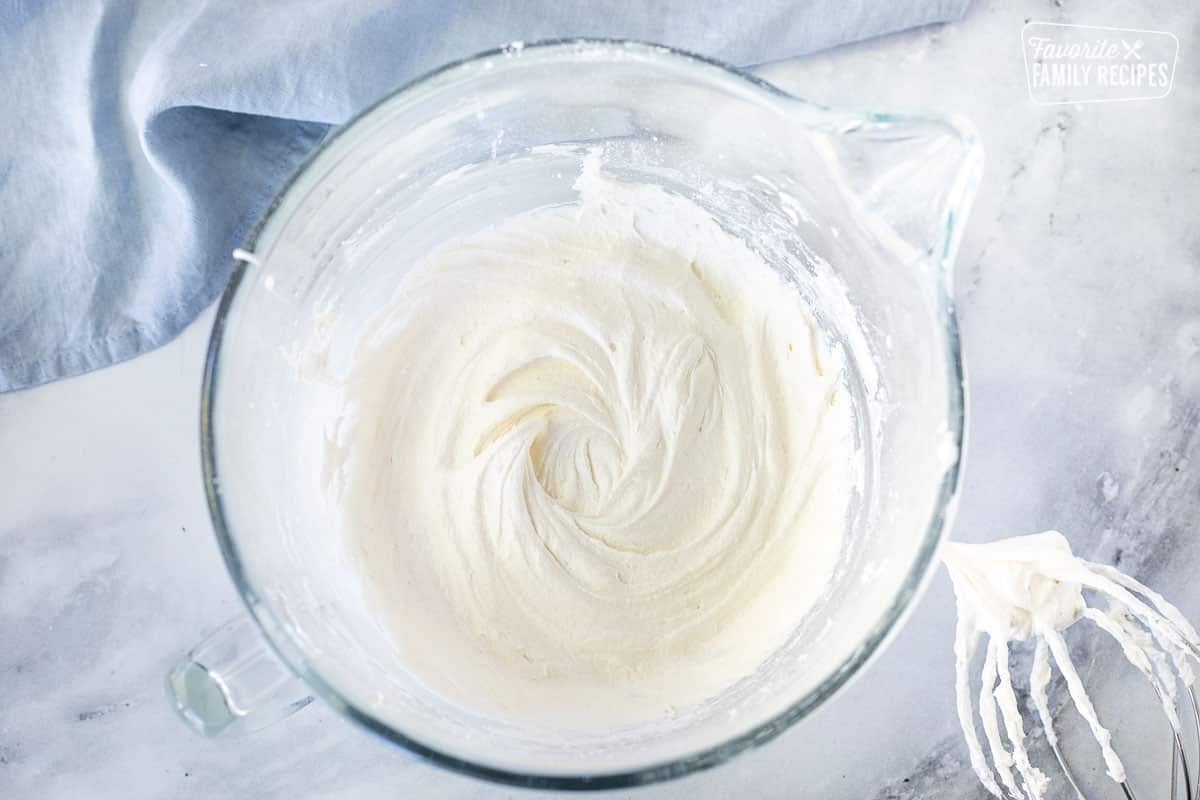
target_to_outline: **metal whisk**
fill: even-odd
[[[1192,687],[1195,677],[1190,660],[1200,661],[1200,637],[1182,614],[1159,594],[1112,567],[1076,558],[1062,534],[1050,532],[979,545],[947,544],[942,556],[953,581],[960,612],[955,644],[957,709],[974,770],[987,790],[1000,799],[1041,800],[1050,780],[1031,763],[1025,745],[1025,731],[1009,669],[1009,641],[1037,640],[1030,675],[1030,695],[1052,752],[1080,800],[1086,799],[1058,744],[1047,696],[1052,662],[1064,677],[1070,698],[1100,746],[1108,774],[1130,800],[1137,800],[1123,766],[1071,660],[1062,629],[1085,619],[1117,642],[1126,658],[1150,683],[1173,732],[1171,799],[1200,800],[1200,773],[1193,782],[1192,764],[1187,759],[1178,708],[1178,684],[1186,688],[1198,742],[1200,738],[1200,712]],[[989,764],[977,735],[968,669],[983,638],[987,638],[979,696],[979,718],[992,760]],[[1103,609],[1088,605],[1083,596],[1085,588],[1106,601]]]
[[[1200,773],[1196,778],[1196,783],[1192,782],[1190,766],[1186,756],[1185,747],[1179,730],[1174,730],[1173,739],[1171,769],[1170,800],[1177,800],[1180,796],[1179,789],[1181,785],[1183,789],[1182,797],[1188,800],[1197,800],[1200,796]],[[1080,800],[1087,800],[1069,767],[1057,743],[1057,737],[1048,736],[1049,743],[1061,769]],[[1193,722],[1198,741],[1200,741],[1200,711],[1192,687],[1186,689],[1190,701]],[[1137,796],[1126,779],[1118,783],[1126,800],[1137,800]],[[1179,780],[1182,775],[1182,785]],[[1052,730],[1047,726],[1046,731]]]

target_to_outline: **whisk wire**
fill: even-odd
[[[1198,762],[1200,762],[1200,706],[1198,706],[1196,697],[1192,686],[1188,685],[1187,690],[1189,697],[1196,733],[1198,753]],[[1200,772],[1198,770],[1194,791],[1188,795],[1188,800],[1193,800],[1197,797],[1200,797]],[[1181,760],[1183,750],[1181,748]],[[1185,765],[1187,761],[1183,758]]]
[[[1170,800],[1176,800],[1179,796],[1179,780],[1181,773],[1185,800],[1197,800],[1200,796],[1200,773],[1197,774],[1196,783],[1192,783],[1191,766],[1186,756],[1185,744],[1180,730],[1173,725]],[[1057,737],[1047,736],[1050,747],[1061,769],[1079,800],[1087,800],[1057,742]],[[1189,686],[1187,690],[1191,706],[1193,726],[1196,733],[1198,744],[1198,759],[1200,759],[1200,706],[1197,702],[1193,689]],[[1126,800],[1137,800],[1137,796],[1127,780],[1118,783]],[[1155,691],[1161,701],[1162,697],[1156,686]]]

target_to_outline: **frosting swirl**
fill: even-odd
[[[527,714],[552,709],[578,722],[583,707],[631,720],[703,700],[750,672],[786,638],[821,592],[837,559],[854,472],[849,410],[839,363],[824,346],[796,291],[695,204],[654,187],[608,180],[592,164],[579,181],[580,203],[534,211],[440,247],[410,272],[358,346],[344,385],[345,414],[330,455],[337,467],[331,487],[343,528],[407,667],[433,688],[486,713]]]

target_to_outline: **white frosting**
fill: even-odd
[[[982,629],[994,637],[1015,641],[1025,640],[1038,628],[1063,629],[1079,619],[1085,606],[1080,583],[1058,581],[1048,576],[1045,567],[1065,557],[1074,560],[1065,537],[1055,531],[980,545],[969,545],[949,542],[944,545],[942,555],[957,592],[968,600]]]
[[[402,663],[434,690],[482,714],[583,724],[658,718],[715,695],[749,673],[785,641],[825,589],[839,553],[858,465],[840,362],[823,343],[797,292],[696,205],[654,187],[606,179],[592,162],[577,184],[581,198],[576,205],[537,210],[440,247],[409,272],[359,344],[344,383],[345,414],[329,451],[329,489],[375,605],[392,631]]]
[[[1150,681],[1160,699],[1164,713],[1177,735],[1181,725],[1175,706],[1178,681],[1189,686],[1195,678],[1188,659],[1200,657],[1200,638],[1178,610],[1153,591],[1111,567],[1090,563],[1074,556],[1066,539],[1056,531],[976,545],[948,543],[941,553],[954,585],[960,613],[955,642],[958,714],[972,765],[986,788],[997,797],[1014,796],[1041,800],[1049,783],[1045,775],[1031,765],[1024,743],[1025,733],[1008,667],[1009,642],[1037,638],[1030,678],[1030,695],[1050,745],[1058,747],[1047,695],[1052,659],[1065,679],[1069,697],[1097,740],[1109,776],[1116,782],[1125,782],[1125,769],[1071,659],[1061,631],[1083,618],[1117,641],[1128,661]],[[975,729],[968,671],[982,636],[988,637],[979,702],[980,719],[992,760],[990,767]],[[1082,589],[1091,589],[1108,601],[1107,612],[1087,606]],[[1008,745],[1000,735],[1001,722]]]

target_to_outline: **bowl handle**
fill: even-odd
[[[190,651],[167,675],[168,695],[175,709],[192,729],[206,736],[246,733],[261,729],[292,714],[312,702],[313,697],[306,684],[278,660],[249,615],[241,614],[227,622]]]

